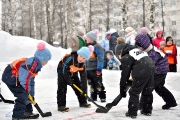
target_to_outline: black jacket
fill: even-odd
[[[145,52],[141,51],[134,46],[128,45],[126,44],[123,50],[122,51],[122,59],[120,60],[121,62],[122,68],[120,84],[121,87],[125,87],[126,82],[129,80],[130,74],[132,71],[132,78],[136,78],[148,76],[153,75],[155,71],[155,67],[154,63],[150,57],[147,56],[149,55]],[[141,57],[138,57],[139,56]]]
[[[77,68],[82,68],[83,66],[83,70],[81,71],[79,71],[80,75],[80,80],[83,87],[83,84],[86,84],[86,72],[84,63],[78,63],[77,58],[78,55],[77,52],[72,52],[71,54],[67,56],[62,60],[59,63],[57,69],[57,73],[61,75],[62,75],[62,76],[67,83],[73,82],[71,81],[74,79],[79,79],[78,74],[78,72],[77,72],[76,72],[72,74],[70,71],[70,66],[74,64],[74,66],[79,67]]]
[[[115,52],[115,48],[117,44],[117,39],[119,36],[117,32],[116,32],[112,34],[111,35],[109,43],[109,50],[112,50],[114,54]]]

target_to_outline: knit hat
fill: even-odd
[[[117,33],[120,35],[124,35],[124,30],[123,32],[122,30]]]
[[[171,40],[173,44],[173,40],[171,36],[167,36],[169,37],[166,37],[166,45],[168,41]]]
[[[77,34],[77,36],[84,36],[84,32],[80,31],[78,31]]]
[[[140,30],[141,33],[146,33],[144,34],[148,33],[148,29],[146,27],[142,27]]]
[[[97,37],[97,34],[93,31],[91,31],[87,33],[86,36],[87,37],[94,41],[96,41]]]
[[[135,39],[135,45],[136,45],[143,48],[143,49],[147,49],[150,45],[151,44],[150,41],[149,37],[145,34],[141,33],[137,35]]]
[[[128,33],[133,31],[134,29],[131,27],[127,27],[125,30],[125,32],[129,32]]]
[[[45,47],[45,43],[41,42],[39,44],[38,42],[36,53],[35,51],[34,57],[38,58],[41,62],[46,62],[50,60],[51,58],[51,52],[49,51],[50,50]]]
[[[90,58],[91,52],[95,51],[94,50],[94,47],[91,45],[87,46],[89,47],[83,47],[76,52],[81,55],[87,60]]]

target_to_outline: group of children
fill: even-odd
[[[169,69],[168,61],[166,56],[173,56],[175,52],[169,51],[175,47],[169,47],[170,45],[169,41],[172,41],[172,37],[167,39],[167,48],[165,47],[161,50],[165,52],[164,55],[160,50],[155,48],[151,43],[149,37],[143,33],[139,33],[135,38],[135,45],[132,45],[125,43],[124,39],[119,38],[117,39],[118,43],[115,49],[115,56],[112,51],[106,51],[108,58],[117,57],[115,61],[119,61],[120,60],[122,67],[120,82],[120,93],[122,97],[126,97],[126,87],[129,81],[129,78],[132,77],[133,79],[129,93],[130,96],[128,106],[128,110],[125,115],[132,118],[136,118],[138,109],[141,109],[141,114],[145,115],[150,116],[152,112],[153,95],[152,93],[154,89],[158,95],[162,97],[166,104],[162,106],[162,109],[168,109],[177,106],[176,100],[170,91],[164,86],[167,73]],[[58,82],[57,95],[57,110],[63,112],[67,112],[70,110],[66,105],[66,101],[67,85],[71,86],[77,96],[80,107],[90,108],[92,104],[88,104],[86,96],[80,93],[78,89],[73,85],[75,85],[82,90],[84,94],[87,94],[87,83],[89,83],[91,90],[90,92],[91,100],[96,101],[98,96],[102,102],[106,102],[106,95],[105,86],[103,85],[102,72],[105,52],[103,48],[96,42],[97,38],[97,35],[95,31],[91,31],[86,34],[86,45],[88,46],[83,46],[70,53],[65,55],[60,61],[58,65],[57,70],[58,75],[57,78]],[[32,104],[28,102],[28,95],[30,94],[34,97],[35,93],[34,86],[34,78],[44,65],[46,65],[51,58],[51,52],[46,48],[45,43],[42,42],[38,44],[37,49],[33,57],[29,58],[23,58],[15,61],[8,65],[5,69],[2,75],[2,80],[8,87],[17,99],[15,101],[15,105],[13,111],[12,120],[27,119],[33,119],[38,118],[37,114],[33,114]],[[117,63],[117,68],[109,67],[109,69],[118,69],[120,63]],[[109,61],[109,64],[114,64],[114,62]],[[142,97],[139,98],[140,92]]]

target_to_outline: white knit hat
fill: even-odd
[[[128,27],[124,30],[127,32],[132,32],[134,29],[132,27]]]

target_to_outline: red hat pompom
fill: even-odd
[[[45,48],[45,43],[44,42],[40,42],[39,44],[38,42],[37,49],[40,50],[44,50]]]

